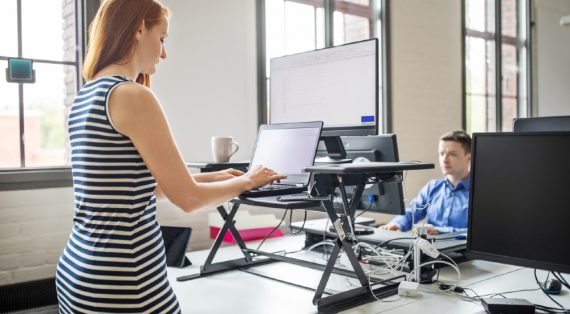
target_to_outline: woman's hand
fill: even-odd
[[[280,180],[288,178],[287,176],[278,174],[274,171],[261,165],[258,165],[246,173],[245,172],[244,177],[250,181],[250,185],[248,190],[263,186],[267,184],[273,183],[275,181],[279,182]]]

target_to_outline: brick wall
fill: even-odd
[[[15,282],[19,282],[50,277],[54,277],[55,267],[62,249],[65,245],[70,231],[73,211],[73,194],[71,188],[61,188],[59,189],[47,189],[0,192],[0,285]]]

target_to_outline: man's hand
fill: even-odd
[[[386,230],[396,231],[400,231],[400,227],[396,225],[389,223],[388,224],[380,226],[379,229]]]
[[[439,230],[438,230],[434,228],[428,228],[427,233],[429,235],[437,235],[439,234]]]

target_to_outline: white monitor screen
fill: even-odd
[[[304,185],[308,183],[310,174],[304,171],[305,168],[313,165],[320,132],[320,128],[289,128],[285,129],[262,129],[259,133],[253,157],[250,164],[250,169],[260,164],[270,168],[280,174],[284,174],[289,177],[281,182],[288,184],[302,184]]]
[[[377,39],[365,41],[271,59],[270,66],[270,94],[269,123],[284,123],[308,121],[324,121],[324,128],[371,127],[377,132],[378,92],[378,65],[377,54],[378,44]]]

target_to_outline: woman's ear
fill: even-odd
[[[144,31],[145,31],[145,24],[144,20],[143,20],[140,25],[138,29],[137,30],[136,35],[135,35],[137,40],[140,40],[142,36]]]

